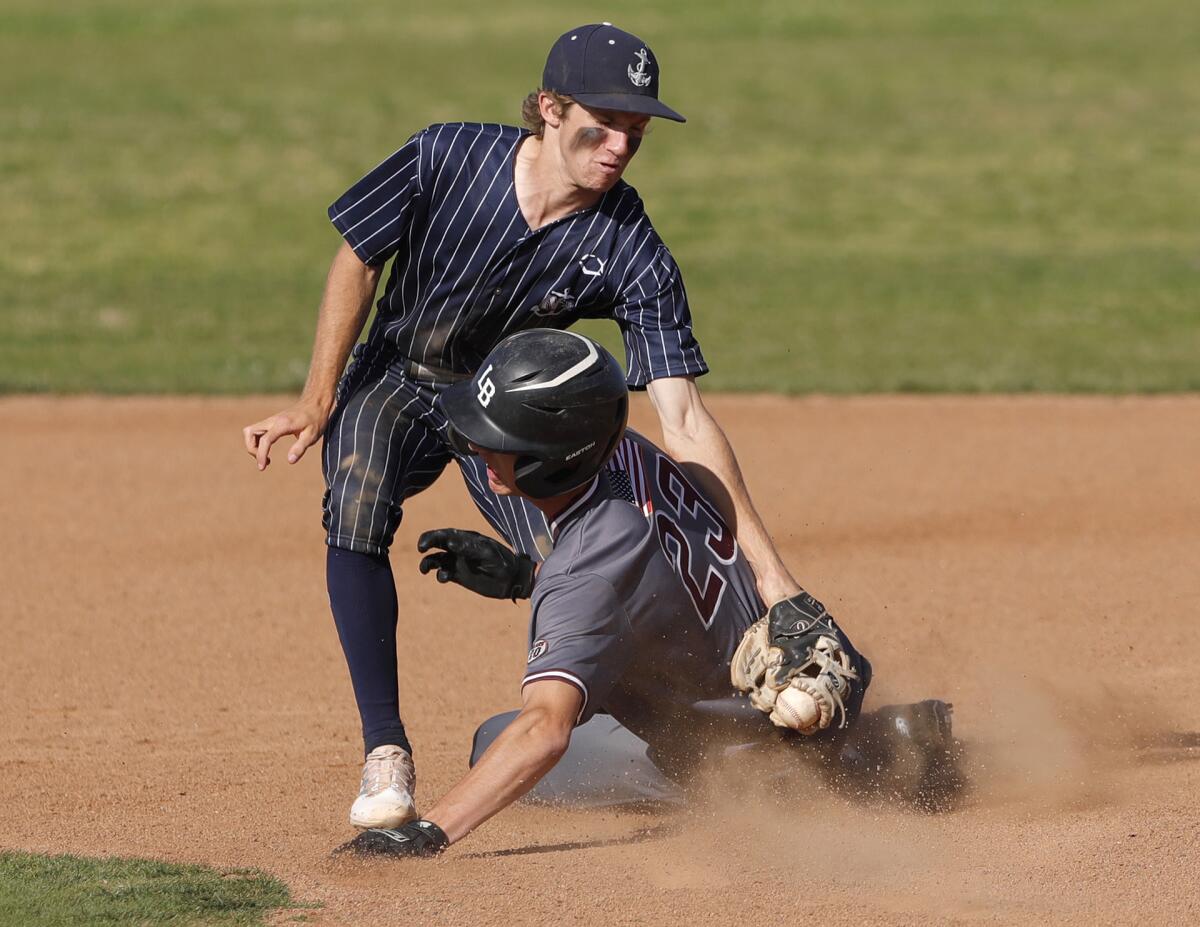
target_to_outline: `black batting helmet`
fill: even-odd
[[[452,444],[462,453],[472,453],[468,445],[518,455],[515,471],[517,489],[533,498],[546,498],[568,492],[584,484],[602,469],[624,432],[628,414],[628,395],[624,373],[618,361],[597,342],[576,333],[549,329],[533,329],[516,333],[500,342],[484,360],[472,380],[456,383],[442,394],[442,406],[450,424],[449,435]]]

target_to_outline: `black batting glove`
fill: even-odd
[[[534,560],[523,554],[516,554],[500,542],[473,531],[445,528],[425,532],[418,539],[418,551],[423,553],[433,548],[442,548],[421,559],[419,567],[422,574],[436,571],[437,580],[442,583],[453,582],[481,595],[499,599],[526,599],[531,595],[535,572]]]
[[[369,829],[362,832],[352,840],[338,849],[339,853],[347,852],[360,856],[404,858],[437,856],[449,845],[450,841],[440,827],[430,821],[417,820],[395,829]]]

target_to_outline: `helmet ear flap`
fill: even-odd
[[[615,431],[604,452],[602,460],[605,464],[616,449],[624,434],[628,423],[629,405],[628,393],[625,394],[615,410],[614,419]]]
[[[446,428],[446,438],[451,447],[460,454],[468,456],[472,455],[476,452],[471,449],[469,441],[465,435],[454,426],[451,422],[447,421]]]
[[[519,455],[514,464],[514,482],[520,491],[535,499],[547,498],[575,489],[594,474],[585,473],[587,467],[586,462],[580,464],[568,463],[560,459],[547,460],[528,455]]]
[[[517,456],[514,462],[514,481],[518,489],[531,496],[537,497],[534,491],[540,487],[542,472],[545,466],[544,462],[531,455],[523,454]]]
[[[532,455],[518,455],[514,463],[514,481],[518,490],[530,497],[537,499],[551,497],[561,491],[554,478],[563,476],[563,468],[551,469],[558,461],[545,460]]]

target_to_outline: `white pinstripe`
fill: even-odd
[[[492,262],[516,221],[520,216],[519,208],[511,218],[508,225],[498,239],[481,272],[463,301],[463,307],[447,330],[444,341],[452,347],[448,363],[453,369],[455,358],[453,335],[460,322],[470,317],[475,302],[478,298],[477,293],[486,290],[489,286],[489,273]],[[497,203],[497,214],[504,202]],[[495,213],[489,223],[489,230],[495,218]],[[508,192],[512,190],[511,183]]]
[[[466,167],[468,163],[469,156],[481,137],[477,135],[471,142],[459,163],[458,169],[450,183],[451,189]],[[429,243],[430,239],[426,238],[422,241],[422,246],[417,258],[418,270],[416,281],[416,289],[419,294],[423,292],[427,293],[431,292],[431,288],[427,287],[423,289],[421,284],[420,275],[420,265],[424,263],[425,250]],[[434,226],[439,218],[444,208],[449,204],[450,200],[446,199],[435,211],[429,218],[429,225]],[[440,171],[438,176],[435,180],[431,200],[437,202],[437,181],[440,179],[443,172]],[[442,239],[434,249],[439,252],[449,230],[449,225],[443,234]],[[415,308],[419,310],[425,308],[418,295],[418,304]],[[459,200],[459,210],[465,201],[466,200]],[[497,139],[489,150],[490,151],[494,148],[499,139]],[[457,214],[458,210],[456,209],[451,218],[451,224],[452,226],[453,216]],[[460,127],[459,132],[464,128]]]
[[[398,169],[393,174],[363,195],[357,200],[340,211],[330,216],[331,221],[335,221],[343,215],[353,209],[380,189],[413,164],[417,162],[418,158],[414,158]],[[389,159],[385,159],[385,160],[375,167],[380,166]],[[390,157],[392,157],[404,148],[401,148]],[[426,130],[418,135],[425,135]]]
[[[382,491],[382,478],[386,478],[389,470],[396,428],[402,419],[403,415],[398,415],[394,420],[389,433],[385,458],[382,471],[381,484]],[[418,423],[415,418],[410,418],[408,427],[403,438],[399,441],[399,460],[406,461],[414,458],[404,451],[408,441]],[[383,500],[385,493],[381,491],[376,497],[372,504],[367,534],[368,537],[374,537],[374,526],[376,514],[379,504]],[[398,474],[395,483],[406,477],[410,479],[418,474],[410,468],[404,475]],[[421,430],[424,434],[418,436],[417,449],[421,447],[424,435],[429,433],[422,425]],[[395,491],[395,486],[389,488],[387,495],[391,497]]]
[[[628,232],[624,239],[618,238],[618,246],[612,258],[613,262],[619,262],[624,251],[635,239],[642,230],[645,219],[644,215],[629,227]],[[637,265],[631,260],[626,263],[624,274],[617,286],[617,291],[622,294],[627,288],[628,276]],[[641,251],[644,245],[640,244],[631,251],[630,257],[636,257]]]
[[[466,238],[466,232],[473,227],[469,223],[445,263],[443,272],[439,281],[439,285],[443,282],[453,265],[459,249]],[[455,219],[467,200],[461,199],[458,207],[452,215],[447,230],[443,235],[436,250],[440,253]],[[433,336],[446,305],[444,302],[437,310],[426,343],[426,350],[432,341]],[[498,206],[486,228],[482,230],[479,241],[476,245],[476,251],[494,221],[498,210]],[[421,306],[421,310],[428,309],[428,299],[436,290],[431,279],[428,295]],[[485,160],[471,180],[470,187],[474,187],[486,164],[486,154]],[[471,216],[472,220],[477,216],[485,203],[486,198],[480,198]],[[418,356],[423,357],[424,355],[413,355],[413,348],[415,347],[416,331],[410,341],[409,356]],[[493,175],[486,190],[490,191],[501,171],[497,170]],[[455,282],[460,281],[470,267],[469,261]],[[488,154],[500,143],[500,137],[497,138],[489,149]]]
[[[439,474],[444,470],[444,466],[435,466],[430,468],[420,469],[413,469],[406,471],[407,476],[412,477],[423,476],[433,474]],[[405,499],[415,493],[405,494]]]
[[[401,280],[386,294],[387,312],[392,313],[396,296],[400,294],[402,303],[404,290],[409,271],[413,267],[412,254],[412,237],[408,236],[405,268]],[[402,305],[399,319],[402,320],[407,317],[408,311],[406,306]],[[392,272],[395,273],[395,265]],[[384,332],[386,336],[386,327]]]
[[[408,239],[407,258],[402,276],[395,287],[386,295],[388,312],[392,311],[396,294],[403,294],[409,272],[414,266],[412,259],[412,240],[411,235]],[[432,150],[436,150],[437,143],[446,125],[440,125],[431,145]],[[440,177],[442,172],[440,170],[434,179],[434,183],[431,192],[431,197],[436,197],[437,181]],[[451,146],[462,130],[461,125],[451,141]],[[401,313],[403,317],[407,312],[407,307],[401,306]],[[422,141],[428,134],[428,129],[422,136]],[[430,158],[431,168],[433,156],[431,152]],[[420,178],[420,169],[417,176]]]
[[[498,135],[492,142],[485,153],[477,170],[471,175],[467,186],[467,190],[474,190],[488,163],[488,158],[502,140]],[[469,201],[466,197],[458,198],[457,205],[451,214],[444,232],[435,249],[435,253],[441,253],[456,219],[463,208]],[[464,230],[455,244],[450,259],[445,262],[446,266],[439,281],[444,280],[466,235]],[[452,187],[469,163],[467,158],[481,135],[477,135],[464,157],[462,162],[451,183]],[[492,174],[485,192],[491,190],[504,168],[500,167]],[[430,219],[430,225],[436,223],[444,207],[451,202],[448,197]],[[471,218],[478,215],[486,200],[480,197]],[[424,291],[431,296],[436,289],[431,279]],[[418,308],[427,308],[429,295]],[[418,260],[423,260],[423,250]],[[467,230],[471,229],[469,224]]]
[[[380,406],[371,427],[371,448],[365,472],[370,473],[370,463],[373,458],[375,438],[380,422],[389,402],[404,388],[401,382]],[[369,399],[385,381],[381,379],[363,400],[356,417],[352,455],[357,462],[359,430],[359,422]],[[351,481],[347,478],[343,480],[342,492],[339,501],[338,534],[343,534],[344,500],[346,489]],[[356,535],[362,507],[361,499],[356,501],[354,521],[351,534]],[[412,397],[396,416],[396,420],[407,413],[408,409],[417,401],[417,397]],[[373,504],[378,501],[378,496]]]
[[[520,301],[520,297],[524,287],[525,276],[535,267],[535,260],[540,251],[545,238],[539,236],[533,252],[516,283],[510,290],[508,297],[500,308],[501,311],[507,312],[514,301],[518,302],[517,306],[504,325],[501,330],[508,331],[516,317],[523,307]],[[503,276],[507,278],[518,255],[518,250],[514,248],[509,263],[505,269]]]
[[[344,498],[349,479],[344,479],[342,485],[341,493],[337,505],[338,518],[335,533],[343,537]],[[365,400],[359,407],[353,432],[352,455],[357,456],[357,444],[359,432],[357,425],[362,416],[365,406]],[[338,437],[338,448],[344,447],[344,429],[346,422],[346,416],[342,415],[339,420]],[[333,471],[333,476],[331,480],[331,497],[336,485],[337,475],[341,470],[341,460]],[[383,386],[384,381],[380,380],[371,390],[366,399]]]
[[[549,554],[549,550],[543,550],[537,543],[539,534],[533,527],[530,517],[530,513],[533,508],[531,505],[526,504],[521,506],[521,510],[524,515],[525,519],[530,535],[530,541],[533,546],[537,547],[543,559]],[[549,527],[544,514],[538,510],[542,520],[545,535],[549,536]]]
[[[434,179],[433,185],[431,189],[431,199],[436,200],[438,191],[437,188],[438,183],[444,174],[444,170],[439,170]],[[453,147],[459,136],[466,127],[467,123],[461,123],[457,125],[454,136],[447,146],[448,150]],[[436,151],[436,141],[440,138],[442,130],[448,126],[444,124],[439,127],[437,135],[434,141],[434,147]],[[470,151],[470,148],[474,146],[474,141],[468,149],[467,155]],[[445,165],[445,161],[443,161],[443,169]],[[463,159],[465,163],[465,154]]]
[[[368,194],[364,195],[359,201],[343,210],[331,218],[336,219],[352,209],[375,192],[418,161],[416,156],[390,177],[381,183]],[[401,194],[409,189],[410,184],[402,188],[353,225],[346,228],[343,232],[348,233],[379,212],[387,205],[397,199]],[[414,176],[413,181],[419,183],[418,179]]]
[[[401,234],[384,246],[371,252],[371,261],[379,255],[387,252],[404,237],[408,234],[407,227]],[[362,247],[372,237],[379,232],[403,219],[411,218],[402,212],[396,216],[384,225],[379,228],[377,232],[365,239],[360,239],[359,246]],[[412,195],[404,205],[406,208],[421,195],[419,191]],[[350,229],[347,229],[345,234],[350,235]]]

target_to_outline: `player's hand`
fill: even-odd
[[[329,417],[329,412],[318,403],[301,401],[291,408],[261,421],[245,427],[243,433],[245,448],[250,455],[256,458],[258,468],[261,472],[270,464],[270,449],[277,440],[286,435],[292,435],[297,438],[288,450],[288,462],[293,464],[300,460],[306,450],[321,438]]]
[[[450,844],[446,834],[435,823],[419,819],[395,829],[367,829],[352,840],[337,849],[337,853],[349,852],[355,855],[398,858],[431,857],[440,853]]]
[[[445,528],[425,532],[418,539],[418,551],[424,553],[434,548],[442,549],[422,558],[419,567],[423,575],[435,570],[440,583],[455,582],[483,596],[502,599],[528,598],[531,594],[535,572],[534,560],[523,554],[516,554],[500,542],[473,531]]]

